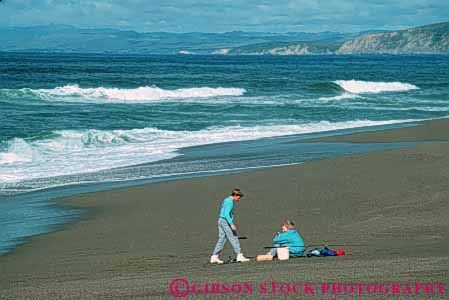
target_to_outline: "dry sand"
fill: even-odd
[[[439,142],[407,148],[349,156],[286,167],[147,185],[82,195],[57,201],[58,204],[89,209],[86,218],[67,226],[64,230],[36,237],[10,254],[0,257],[0,299],[171,299],[168,288],[172,279],[179,277],[198,282],[248,282],[255,285],[270,280],[319,284],[323,282],[441,282],[448,284],[449,270],[449,120],[426,122],[423,126],[325,139],[361,142],[419,140]],[[302,258],[284,261],[213,266],[206,264],[216,240],[216,224],[220,201],[235,187],[240,187],[246,195],[236,207],[236,221],[240,234],[249,237],[241,242],[245,254],[249,256],[264,253],[263,246],[268,246],[282,219],[288,217],[296,222],[306,244],[365,244],[369,246],[343,246],[351,254],[344,257]],[[244,298],[260,299],[259,295],[214,295],[219,299]],[[228,244],[223,255],[226,259],[232,253]],[[280,295],[270,295],[269,299],[281,299]],[[286,295],[299,300],[302,295]],[[197,299],[212,298],[200,294]],[[448,299],[447,293],[441,298]]]

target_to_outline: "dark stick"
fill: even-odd
[[[321,244],[317,244],[315,245],[309,245],[305,246],[308,247],[325,246],[343,246],[354,247],[358,247],[369,246],[366,244],[323,244],[325,245]]]
[[[265,249],[273,249],[282,248],[286,248],[284,247],[278,247],[272,246],[268,246],[266,247],[262,247]],[[292,247],[304,247],[302,246],[289,246]]]
[[[359,244],[326,244],[325,246],[341,246],[354,247],[358,247],[367,246],[369,245]],[[288,246],[291,247],[305,247],[303,248],[313,247],[322,246],[324,245],[322,244],[313,245],[295,246]],[[265,249],[284,248],[285,247],[266,246],[268,247],[264,247],[264,249]]]

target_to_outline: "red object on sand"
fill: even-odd
[[[346,254],[344,249],[332,249],[332,251],[336,252],[337,256],[344,256]]]

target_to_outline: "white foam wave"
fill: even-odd
[[[216,88],[206,87],[200,87],[169,90],[163,89],[156,87],[151,87],[145,86],[132,89],[107,88],[103,87],[91,88],[82,88],[77,85],[68,85],[61,87],[57,87],[53,89],[27,89],[25,90],[37,95],[44,100],[79,101],[119,101],[155,101],[167,99],[177,99],[200,98],[227,96],[242,96],[247,90],[240,88],[226,88],[220,87]]]
[[[18,154],[11,152],[13,153],[0,153],[0,164],[10,164],[22,161],[24,160],[17,155]]]
[[[354,94],[369,93],[395,92],[405,91],[418,89],[418,87],[412,84],[407,83],[395,82],[374,82],[354,80],[338,80],[334,82],[346,91]]]
[[[7,152],[0,152],[0,165],[20,163],[32,161],[33,157],[32,149],[26,141],[22,139],[18,138],[14,138],[8,142],[7,147]]]
[[[353,94],[345,92],[343,94],[331,97],[320,97],[319,100],[322,101],[335,101],[351,99],[362,98],[362,97],[356,94]]]
[[[327,121],[305,124],[244,127],[237,126],[225,127],[213,127],[198,131],[170,131],[153,128],[126,130],[114,130],[110,131],[96,130],[75,131],[71,130],[56,131],[52,138],[29,141],[18,138],[11,140],[5,152],[0,153],[0,181],[7,182],[19,182],[25,180],[67,175],[86,173],[139,164],[172,158],[178,155],[177,150],[185,147],[233,141],[250,140],[261,138],[335,130],[406,122],[411,120],[375,121],[362,120],[332,123]]]

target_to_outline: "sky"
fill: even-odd
[[[58,24],[71,25],[83,28],[110,28],[143,32],[165,31],[170,32],[225,32],[237,30],[246,31],[283,32],[300,31],[311,32],[326,31],[355,32],[372,29],[400,29],[438,22],[449,21],[449,0],[372,0],[365,1],[347,0],[223,0],[127,0],[0,0],[0,27],[15,26],[32,26]]]

